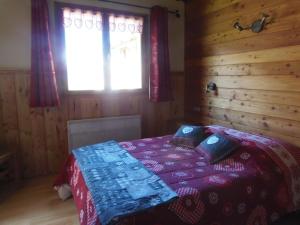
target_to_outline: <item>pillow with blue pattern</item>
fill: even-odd
[[[233,138],[226,135],[217,134],[213,134],[203,141],[200,144],[196,149],[197,151],[202,153],[207,160],[212,164],[216,163],[224,159],[228,156],[240,146],[239,141]]]
[[[192,148],[195,148],[201,141],[205,139],[205,132],[204,127],[199,126],[187,125],[182,125],[177,131],[175,135],[172,138],[171,143],[177,146]]]

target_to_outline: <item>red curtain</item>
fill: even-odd
[[[150,24],[151,52],[150,80],[150,100],[155,102],[159,102],[168,101],[172,100],[171,88],[171,84],[169,56],[168,33],[168,9],[159,6],[155,6],[151,9]]]
[[[59,99],[55,74],[52,51],[50,42],[49,25],[49,13],[47,0],[31,0],[32,18],[32,34],[31,61],[31,86],[30,107],[50,107],[59,105]]]

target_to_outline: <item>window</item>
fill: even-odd
[[[109,17],[110,25],[110,41],[111,61],[110,65],[111,77],[111,86],[112,90],[116,90],[125,88],[128,89],[133,89],[142,88],[142,60],[141,58],[142,54],[141,45],[142,41],[141,34],[141,28],[142,20],[133,19],[133,18],[116,17],[112,15]],[[132,29],[134,31],[124,32],[125,26],[128,23],[128,29]],[[134,29],[138,29],[135,32]]]
[[[82,14],[81,11],[76,11],[72,12],[66,8],[64,11],[65,38],[66,58],[67,65],[68,85],[69,90],[104,90],[104,71],[103,66],[104,62],[103,57],[103,45],[102,30],[100,25],[102,24],[102,18],[100,13],[94,14],[87,12]]]
[[[142,88],[142,51],[144,18],[139,16],[129,16],[107,11],[94,11],[78,9],[63,8],[65,39],[66,58],[68,82],[68,90],[72,91],[103,90],[129,90]]]

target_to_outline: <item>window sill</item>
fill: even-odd
[[[134,89],[130,90],[123,90],[109,91],[105,90],[101,91],[91,91],[93,90],[87,91],[67,91],[66,94],[69,95],[92,95],[103,96],[112,95],[135,94],[148,94],[148,90],[146,89]]]

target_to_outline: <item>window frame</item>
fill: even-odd
[[[109,18],[109,14],[116,14],[128,16],[139,17],[143,18],[143,31],[141,37],[141,59],[142,63],[141,80],[142,84],[141,88],[135,89],[128,89],[112,90],[111,87],[110,77],[111,75],[109,69],[110,65],[110,45],[109,32],[104,30],[102,38],[103,43],[104,79],[104,90],[68,90],[68,79],[67,68],[64,72],[62,81],[64,88],[63,88],[67,94],[75,95],[86,94],[84,95],[105,94],[103,95],[112,94],[135,93],[147,93],[149,84],[148,76],[149,72],[149,67],[146,62],[150,60],[149,53],[150,46],[149,27],[149,15],[146,14],[127,11],[87,5],[59,2],[54,2],[55,18],[55,28],[57,36],[62,37],[63,40],[58,40],[65,42],[65,37],[63,23],[63,8],[78,9],[91,11],[95,12],[96,11],[101,13],[103,19],[103,23],[108,22]],[[61,59],[65,65],[64,66],[66,69],[66,58],[65,54],[66,52],[64,48],[59,49],[64,52],[57,52],[57,54],[63,55],[63,59]],[[103,29],[109,28],[109,24],[108,26],[103,26]],[[65,43],[64,44],[60,43],[65,47]],[[106,48],[107,45],[109,48]]]

